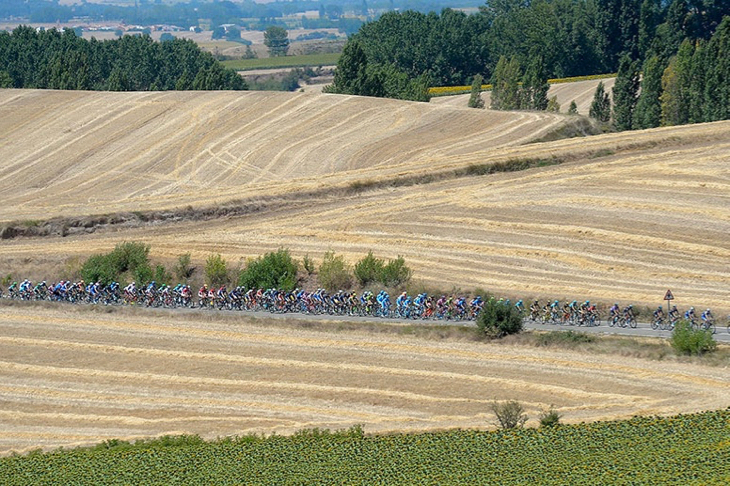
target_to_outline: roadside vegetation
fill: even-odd
[[[504,421],[502,431],[459,430],[412,434],[369,435],[359,426],[336,432],[319,429],[303,430],[289,437],[252,435],[224,438],[207,443],[197,436],[170,436],[134,442],[110,440],[93,447],[34,453],[0,458],[0,483],[7,485],[48,484],[153,484],[173,482],[183,484],[284,484],[296,477],[298,482],[325,484],[431,484],[492,484],[497,483],[564,484],[694,484],[700,477],[703,484],[726,484],[730,478],[730,440],[730,409],[669,417],[636,417],[629,420],[560,426],[558,414],[540,414],[541,428],[521,427],[528,417],[518,402],[497,403],[494,413]]]

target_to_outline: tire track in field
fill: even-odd
[[[177,351],[132,347],[35,339],[11,338],[0,337],[0,344],[11,344],[23,346],[39,346],[51,349],[55,347],[88,351],[110,352],[171,359],[180,359],[222,361],[246,365],[320,370],[327,369],[342,372],[359,372],[368,374],[393,375],[434,379],[455,380],[489,384],[507,388],[519,388],[539,392],[568,396],[573,398],[611,400],[639,399],[625,395],[605,393],[587,392],[570,388],[561,387],[511,378],[507,379],[486,376],[447,372],[442,372],[345,363],[326,363],[322,362],[226,355],[222,354]],[[473,399],[435,397],[411,395],[405,395],[389,390],[383,390],[383,394],[427,401],[432,400],[448,402],[471,401]],[[352,392],[355,389],[337,390],[332,391]],[[255,382],[245,382],[250,386],[255,386]],[[0,366],[10,364],[0,361]]]
[[[109,438],[131,438],[174,433],[198,433],[208,437],[255,431],[289,433],[305,427],[345,427],[361,422],[368,431],[420,430],[449,427],[482,427],[492,421],[485,411],[493,398],[509,397],[520,400],[533,415],[548,402],[576,421],[628,416],[637,413],[660,413],[698,410],[727,398],[728,379],[715,376],[715,370],[664,362],[659,370],[642,361],[461,342],[435,342],[360,333],[335,334],[249,324],[245,317],[221,322],[193,314],[177,320],[174,314],[117,316],[80,314],[72,309],[6,308],[0,316],[0,451],[95,442]]]

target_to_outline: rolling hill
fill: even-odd
[[[371,250],[383,259],[403,255],[415,272],[415,288],[471,291],[477,286],[502,295],[657,305],[670,287],[679,306],[706,305],[730,311],[730,122],[561,139],[555,138],[587,129],[581,118],[539,113],[503,113],[455,107],[330,95],[266,93],[95,93],[1,90],[0,95],[1,225],[42,226],[46,220],[88,222],[61,236],[0,239],[0,276],[56,278],[73,274],[86,257],[133,239],[151,244],[153,260],[170,263],[187,251],[199,267],[211,253],[220,253],[233,269],[246,264],[244,259],[285,247],[298,258],[308,255],[316,262],[330,249],[353,263]],[[206,437],[249,433],[291,433],[303,428],[364,426],[369,433],[491,426],[490,400],[521,400],[532,417],[552,403],[568,422],[601,420],[643,414],[676,414],[726,406],[728,383],[717,368],[665,359],[659,363],[636,358],[478,342],[436,334],[432,340],[328,323],[272,323],[237,314],[45,305],[25,306],[3,300],[0,318],[0,453],[166,434],[197,433]],[[137,215],[105,226],[96,215]],[[492,173],[493,165],[525,170]]]
[[[94,93],[0,91],[0,127],[6,135],[0,154],[5,163],[0,171],[0,184],[4,197],[0,220],[41,220],[45,218],[170,209],[173,217],[123,224],[85,236],[83,227],[70,238],[4,240],[0,266],[38,276],[33,261],[45,268],[112,248],[120,240],[141,239],[153,245],[153,256],[168,260],[189,251],[198,262],[217,251],[234,263],[285,246],[297,257],[333,250],[353,263],[370,250],[382,257],[404,256],[424,285],[438,289],[479,287],[522,297],[586,298],[656,304],[670,287],[681,304],[730,308],[730,245],[730,173],[725,156],[730,148],[730,123],[725,122],[532,143],[527,143],[575,127],[577,118],[539,113],[511,113],[345,96],[269,93]],[[488,165],[524,161],[546,166],[513,173],[481,175]]]

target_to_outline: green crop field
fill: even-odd
[[[462,430],[435,433],[365,436],[359,428],[334,433],[312,430],[292,436],[250,436],[205,442],[195,436],[168,437],[135,443],[107,442],[96,447],[0,458],[0,485],[52,484],[395,484],[581,484],[681,484],[730,485],[730,409],[718,411],[664,418],[638,417],[630,420],[493,432]]]
[[[341,53],[327,53],[325,54],[316,54],[296,56],[288,56],[267,58],[249,59],[223,61],[222,63],[225,67],[240,71],[260,69],[264,69],[306,67],[314,67],[321,66],[336,65]]]

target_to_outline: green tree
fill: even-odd
[[[520,108],[530,110],[546,110],[549,102],[547,95],[549,88],[548,79],[541,58],[537,57],[531,63],[525,72],[520,89]]]
[[[412,270],[407,266],[403,257],[399,255],[396,259],[390,260],[384,265],[381,273],[379,279],[383,285],[395,288],[401,287],[407,284],[410,280],[412,276]]]
[[[577,105],[575,101],[576,100],[572,100],[569,106],[568,113],[570,115],[577,115],[578,113]]]
[[[517,309],[508,303],[503,301],[498,301],[491,297],[484,305],[482,310],[477,319],[477,330],[480,335],[493,339],[497,339],[508,335],[520,333],[523,329],[523,322],[522,317]]]
[[[385,263],[383,260],[375,257],[372,251],[370,251],[367,256],[357,262],[354,267],[354,274],[360,285],[364,287],[371,283],[378,281],[382,274]]]
[[[186,282],[191,278],[195,270],[191,263],[191,254],[189,253],[178,256],[178,261],[174,268],[174,273],[178,280]]]
[[[641,92],[638,99],[633,117],[633,129],[644,129],[658,127],[661,121],[661,111],[662,77],[664,70],[664,66],[661,62],[658,56],[654,55],[645,62],[643,72],[643,77],[641,81]]]
[[[288,51],[289,45],[288,32],[283,27],[275,26],[269,26],[264,33],[264,44],[268,47],[270,56],[273,57],[286,56]]]
[[[368,61],[365,53],[360,43],[355,40],[347,42],[339,59],[335,71],[333,84],[329,91],[341,94],[369,95],[368,68]]]
[[[702,329],[693,329],[691,325],[688,321],[682,320],[675,325],[670,342],[677,353],[687,355],[695,355],[699,356],[714,351],[718,345],[710,332]]]
[[[617,77],[613,89],[613,101],[614,105],[613,114],[613,124],[615,129],[619,131],[629,130],[632,128],[634,111],[637,103],[640,85],[640,74],[637,61],[632,61],[630,57],[626,55],[621,58]]]
[[[641,4],[639,18],[638,47],[640,57],[644,57],[649,50],[656,35],[656,29],[661,19],[661,0],[643,0]]]
[[[219,286],[227,284],[229,280],[229,277],[227,265],[227,261],[219,254],[212,254],[206,259],[206,263],[204,269],[205,279],[208,284],[212,286]]]
[[[589,116],[604,124],[610,121],[611,113],[611,102],[609,94],[605,90],[602,80],[597,86],[592,103],[589,110]]]
[[[324,254],[323,260],[318,271],[318,279],[321,285],[326,289],[333,291],[336,289],[349,289],[352,284],[352,274],[342,255],[336,256],[333,251],[329,251]]]
[[[3,70],[1,71],[0,72],[0,88],[12,88],[13,86],[13,81],[7,71]]]
[[[557,99],[556,95],[550,98],[547,105],[546,110],[550,112],[559,113],[561,108],[560,104]]]
[[[722,21],[706,46],[704,63],[706,70],[704,97],[705,113],[704,121],[710,121],[725,120],[730,118],[730,86],[728,82],[730,78],[730,16],[726,16]]]
[[[483,79],[481,75],[476,75],[473,80],[471,85],[471,89],[470,96],[468,103],[468,107],[473,108],[479,108],[483,109],[485,105],[484,101],[481,96],[481,87],[483,83]]]
[[[240,273],[239,277],[238,284],[250,288],[278,288],[286,290],[293,290],[296,285],[297,281],[298,268],[297,264],[291,256],[289,250],[281,249],[276,252],[268,253],[258,259],[249,261],[245,269]]]
[[[225,35],[226,40],[233,42],[236,42],[241,41],[241,29],[235,26],[231,26],[227,31]]]
[[[521,72],[518,60],[513,57],[509,62],[505,57],[501,57],[496,66],[491,81],[492,86],[491,99],[491,108],[497,110],[510,110],[519,109],[520,105],[520,96],[519,83],[521,76]]]

